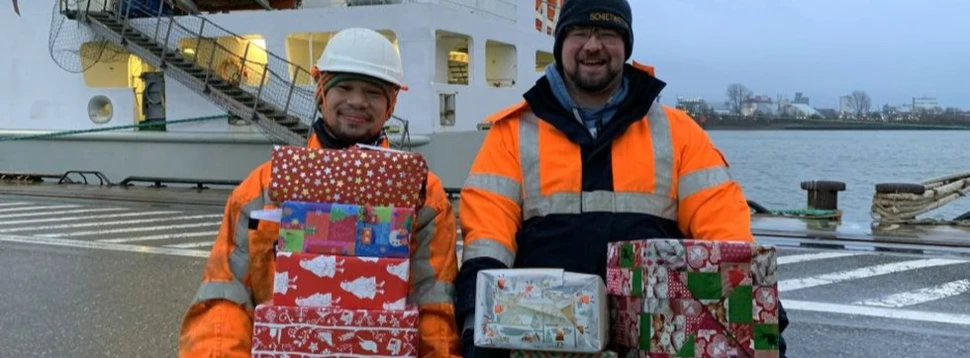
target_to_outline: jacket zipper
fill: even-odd
[[[584,206],[583,194],[582,181],[582,168],[585,168],[589,157],[582,157],[582,165],[580,175],[581,176],[580,180],[581,184],[580,193],[580,213],[585,213]],[[585,129],[586,126],[577,108],[573,106],[572,111],[575,117]],[[594,143],[597,137],[593,136]]]

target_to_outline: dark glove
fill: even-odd
[[[789,321],[785,310],[781,303],[781,299],[778,300],[779,310],[779,334],[778,338],[779,352],[779,358],[787,358],[786,352],[787,350],[787,344],[783,337],[783,333],[789,325]]]
[[[482,348],[474,346],[474,331],[470,329],[462,331],[461,340],[463,352],[463,358],[508,358],[510,354],[508,350],[500,349]]]

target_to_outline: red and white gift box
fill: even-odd
[[[407,296],[409,291],[409,259],[347,256],[307,253],[277,252],[275,267],[273,304],[277,306],[336,307],[347,309],[388,310],[405,310]]]
[[[364,357],[368,356],[389,357],[418,357],[418,309],[411,305],[404,310],[388,311],[360,310],[337,308],[260,305],[255,309],[252,351],[252,357]]]

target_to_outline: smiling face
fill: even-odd
[[[577,27],[569,29],[563,42],[561,56],[563,71],[567,80],[581,90],[592,93],[599,93],[619,86],[625,57],[625,46],[622,34],[618,30],[592,27]]]
[[[358,80],[345,80],[331,87],[325,94],[326,98],[323,102],[323,119],[332,135],[343,140],[358,142],[377,136],[390,116],[388,112],[390,108],[388,95],[385,88],[370,82]]]

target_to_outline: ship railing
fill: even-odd
[[[414,3],[435,4],[465,10],[473,10],[477,13],[481,13],[513,22],[517,22],[517,16],[518,6],[515,2],[508,0],[303,0],[301,8],[330,8],[364,6],[394,5]]]
[[[133,0],[91,0],[76,10],[84,16],[88,13],[99,13],[108,15],[124,24],[121,33],[123,39],[127,32],[136,31],[164,48],[161,57],[163,67],[167,57],[177,53],[184,60],[205,70],[202,91],[207,91],[215,78],[219,78],[254,96],[253,113],[260,104],[268,104],[288,115],[298,118],[308,126],[315,117],[314,93],[311,85],[316,82],[308,70],[268,51],[263,40],[236,34],[201,16],[185,14],[163,1],[159,0],[157,7],[150,7],[141,2]],[[278,138],[285,138],[290,135],[279,134]],[[77,0],[62,0],[73,2],[79,7]]]

